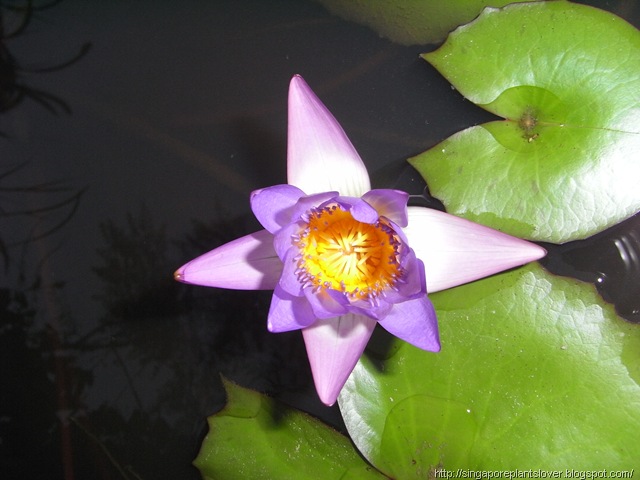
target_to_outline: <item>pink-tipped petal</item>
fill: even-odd
[[[273,234],[282,228],[282,227],[291,223],[291,219],[292,211],[299,199],[306,195],[299,188],[286,184],[284,185],[277,185],[252,192],[250,199],[251,207],[254,214],[263,227]]]
[[[427,290],[430,293],[467,283],[545,257],[546,251],[541,247],[532,243],[503,233],[485,226],[436,210],[419,207],[408,207],[409,224],[404,231],[418,258],[424,261]]]
[[[265,290],[274,289],[278,282],[282,271],[282,264],[273,247],[273,236],[265,230],[261,230],[252,234],[236,239],[194,259],[177,270],[174,275],[175,279],[184,283],[229,289],[248,290]]]
[[[435,310],[430,300],[425,295],[421,297],[394,305],[391,311],[384,319],[379,321],[380,325],[395,336],[417,347],[427,351],[436,352],[440,352],[440,344],[437,319]]]
[[[359,197],[370,189],[370,180],[363,162],[338,122],[313,92],[301,76],[297,75],[291,79],[288,102],[288,151],[287,155],[288,169],[288,183],[296,186],[308,194],[329,191],[338,191],[343,195]]]
[[[408,193],[399,190],[383,189],[374,189],[364,194],[361,198],[375,208],[380,216],[384,216],[403,228],[407,226],[408,222],[407,213],[407,202],[409,197]]]
[[[329,406],[334,404],[341,390],[361,355],[375,327],[375,320],[361,315],[348,314],[340,317],[316,321],[313,325],[302,330],[303,335],[317,392],[321,401]]]

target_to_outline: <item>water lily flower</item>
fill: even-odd
[[[251,208],[264,229],[235,240],[197,258],[178,269],[175,276],[180,282],[231,289],[274,289],[267,325],[271,332],[302,330],[316,388],[321,401],[328,405],[333,404],[362,353],[377,323],[394,335],[424,350],[438,352],[440,348],[436,314],[427,294],[465,283],[541,258],[546,252],[539,246],[443,212],[420,207],[407,207],[408,193],[386,189],[371,190],[369,177],[363,162],[337,121],[300,76],[294,76],[290,83],[287,168],[288,184],[265,188],[251,193]]]

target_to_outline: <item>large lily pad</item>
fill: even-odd
[[[464,130],[410,161],[426,179],[432,194],[442,200],[450,212],[528,239],[557,242],[586,238],[640,211],[640,190],[637,185],[640,174],[640,32],[613,14],[587,6],[559,1],[515,4],[499,9],[487,9],[473,22],[454,31],[442,47],[422,56],[432,64],[469,100],[505,119]]]
[[[381,35],[401,44],[409,45],[416,44],[428,44],[442,41],[450,31],[459,25],[469,22],[481,12],[482,8],[488,6],[499,7],[517,1],[529,1],[527,0],[458,0],[452,1],[430,0],[317,0],[333,13],[341,17],[369,26]]]
[[[321,422],[301,412],[291,409],[257,392],[240,387],[228,381],[224,381],[228,402],[223,410],[209,418],[209,432],[194,463],[206,480],[221,479],[229,480],[264,479],[328,479],[332,480],[365,479],[378,480],[386,478],[365,462],[354,449],[348,439]]]
[[[361,359],[338,400],[351,437],[370,462],[392,478],[426,478],[436,469],[504,470],[509,469],[574,469],[579,471],[638,467],[640,420],[640,328],[617,317],[612,307],[603,303],[591,285],[548,274],[536,263],[526,267],[432,295],[439,316],[443,348],[439,354],[424,352],[396,339],[385,355],[371,354]]]

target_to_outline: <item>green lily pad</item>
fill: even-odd
[[[479,14],[483,8],[488,6],[499,7],[515,2],[522,2],[531,0],[457,0],[453,1],[431,0],[317,0],[332,13],[348,20],[368,26],[381,35],[403,45],[428,44],[442,41],[450,31],[459,25],[469,22]]]
[[[230,480],[295,478],[300,479],[365,479],[378,480],[387,478],[369,465],[359,456],[348,439],[321,422],[301,412],[287,407],[257,392],[240,387],[223,379],[229,402],[223,410],[209,418],[209,432],[194,463],[206,480],[221,479]]]
[[[640,210],[640,189],[636,186],[640,175],[640,31],[613,14],[587,6],[558,1],[516,4],[499,9],[487,9],[473,22],[455,30],[440,49],[422,56],[433,65],[469,100],[506,120],[473,127],[456,134],[424,153],[408,160],[425,178],[432,194],[442,200],[450,212],[524,238],[558,243],[588,237],[629,217]]]
[[[437,469],[503,470],[512,469],[576,470],[627,469],[638,467],[640,420],[640,327],[620,320],[610,305],[604,303],[591,285],[549,274],[536,264],[431,295],[441,323],[442,351],[434,355],[395,339],[391,355],[368,354],[361,359],[338,399],[349,432],[357,447],[373,465],[392,478],[426,478]]]

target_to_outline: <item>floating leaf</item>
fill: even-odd
[[[194,463],[205,479],[221,479],[230,480],[295,478],[300,479],[382,479],[387,478],[362,460],[347,438],[321,422],[301,412],[288,408],[261,394],[238,386],[228,381],[223,381],[229,401],[223,410],[209,418],[209,432],[204,441],[200,452]]]
[[[370,463],[392,478],[425,478],[437,468],[482,470],[511,469],[629,469],[638,466],[640,419],[640,327],[620,320],[610,305],[604,304],[592,285],[548,274],[537,264],[431,295],[441,323],[442,352],[426,353],[396,339],[387,354],[363,356],[338,400],[351,437]]]
[[[640,32],[613,14],[587,6],[560,1],[510,5],[502,9],[487,9],[473,22],[454,31],[442,47],[422,56],[437,68],[466,98],[506,120],[473,127],[458,133],[410,161],[427,180],[431,193],[444,202],[448,212],[530,239],[557,242],[586,238],[640,211],[640,190],[637,185],[640,174]]]

